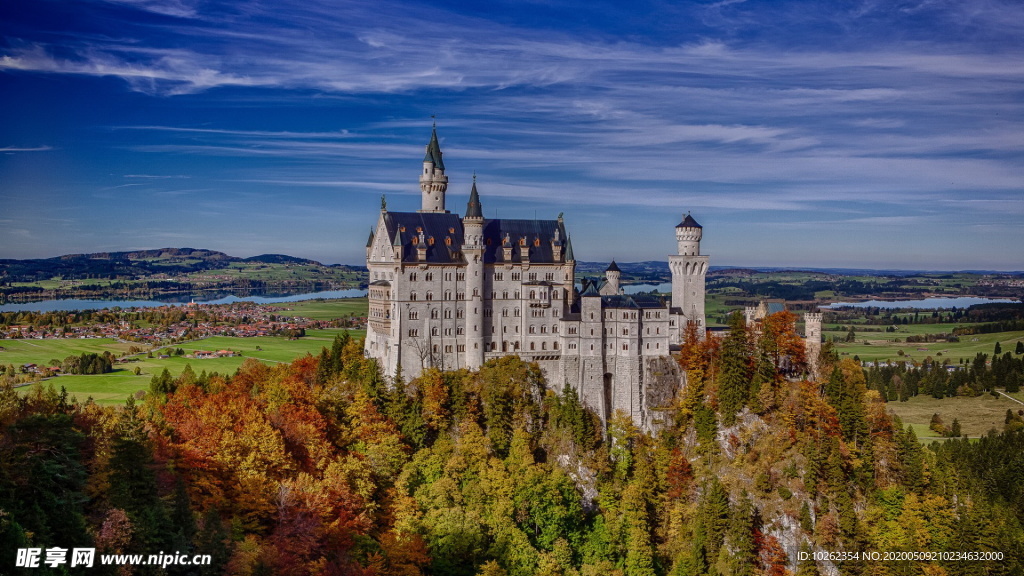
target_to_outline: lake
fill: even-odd
[[[226,304],[246,301],[258,304],[271,304],[320,299],[330,299],[362,297],[367,295],[367,289],[346,289],[287,295],[273,295],[267,296],[247,295],[239,296],[232,294],[204,300],[202,294],[170,296],[163,300],[107,300],[73,299],[46,300],[37,302],[0,305],[0,312],[18,312],[27,311],[40,312],[86,310],[94,310],[117,307],[123,308],[142,307],[179,306],[187,304],[194,300],[198,304]]]
[[[931,310],[956,308],[961,309],[977,304],[994,303],[1014,303],[1019,301],[1008,299],[995,299],[976,297],[936,297],[916,300],[889,301],[873,300],[861,302],[836,302],[820,308],[842,308],[846,307],[861,308],[874,307],[888,309],[901,309],[905,308]]]

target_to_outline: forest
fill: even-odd
[[[641,431],[621,413],[604,423],[568,388],[551,387],[537,366],[511,356],[489,361],[478,371],[428,371],[413,380],[383,380],[374,361],[363,358],[361,341],[341,335],[318,355],[271,367],[250,359],[233,375],[183,373],[161,381],[141,400],[109,408],[43,386],[23,395],[6,386],[0,395],[0,573],[14,573],[16,548],[94,546],[98,552],[210,554],[213,564],[196,568],[92,568],[88,574],[373,575],[753,576],[866,575],[1007,575],[1024,573],[1024,427],[1014,424],[974,442],[952,439],[926,448],[886,410],[885,395],[904,393],[886,388],[907,375],[872,373],[824,348],[817,380],[800,377],[807,362],[790,313],[779,313],[753,334],[736,315],[725,338],[699,338],[691,328],[679,359],[688,381],[667,410],[669,424],[654,432]],[[948,552],[927,560],[867,561],[865,552]],[[999,385],[981,366],[967,385]],[[43,566],[24,573],[65,574],[72,569]],[[1001,554],[1002,560],[967,560],[973,552]],[[922,380],[916,384],[922,393],[936,391]]]

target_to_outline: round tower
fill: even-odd
[[[621,272],[614,260],[613,260],[605,272],[606,278],[609,288],[608,293],[612,295],[618,295],[620,291],[620,280]]]
[[[462,251],[466,259],[466,287],[467,302],[465,335],[466,367],[474,371],[482,366],[485,354],[483,301],[484,287],[484,247],[483,230],[485,221],[476,184],[476,175],[474,174],[472,187],[463,224],[464,234]]]
[[[426,152],[423,163],[423,170],[419,177],[420,182],[422,203],[420,212],[445,212],[445,196],[449,179],[444,172],[444,166],[436,132],[436,122],[429,143],[426,148]]]
[[[702,226],[697,223],[688,212],[681,223],[677,225],[675,229],[679,255],[688,256],[695,256],[700,254],[700,243],[702,236]]]
[[[821,351],[822,312],[808,312],[804,314],[805,332],[805,352],[811,377],[815,379],[820,378],[819,369],[819,358]]]
[[[708,268],[708,256],[700,254],[700,243],[702,236],[702,227],[688,212],[675,228],[677,244],[677,254],[669,256],[669,264],[672,275],[672,308],[674,313],[681,316],[677,320],[678,337],[680,341],[687,324],[692,323],[697,325],[699,333],[703,334],[706,328],[705,313],[705,279]]]

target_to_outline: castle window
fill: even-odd
[[[432,273],[429,273],[425,274],[425,281],[427,281],[429,282],[433,280],[433,275]]]
[[[411,242],[413,246],[418,245],[418,237],[413,236],[412,241]]]
[[[569,343],[568,347],[570,350],[574,350],[577,349],[577,345],[574,343]],[[557,347],[557,342],[556,345]]]
[[[532,290],[530,292],[530,299],[536,299],[536,291]]]
[[[446,345],[445,347],[445,351],[446,353],[450,353],[454,350],[453,349],[452,345]]]
[[[623,349],[624,351],[628,351],[628,344],[623,344],[622,350]]]
[[[449,320],[452,316],[451,309],[445,309],[444,313],[444,317]]]
[[[464,281],[465,279],[465,273],[461,272],[458,272],[456,275],[456,280],[459,281]]]
[[[434,336],[438,336],[439,334],[439,330],[437,327],[433,327],[431,330],[431,335]]]
[[[497,281],[502,281],[503,279],[503,273],[497,273],[494,275],[494,279]]]
[[[417,296],[416,292],[412,292],[410,296],[410,300],[415,301],[417,300]]]
[[[507,308],[503,308],[502,313],[502,317],[508,317],[508,310]]]
[[[496,345],[498,345],[494,342],[491,342],[490,345],[490,349],[491,351],[495,351],[496,349]]]
[[[559,294],[557,289],[552,291],[552,296],[554,299],[558,299],[559,298]]]
[[[520,294],[517,290],[515,293],[514,291],[514,299],[519,300],[520,298]]]
[[[464,328],[462,327],[457,327],[456,332],[457,335],[464,335]]]
[[[552,327],[552,332],[554,333],[558,333],[558,326],[557,324],[553,324]]]
[[[625,336],[629,335],[629,331],[628,328],[623,328],[622,333]]]
[[[549,281],[553,281],[554,279],[554,273],[546,273],[545,278],[545,279]]]
[[[536,236],[533,244],[535,247],[539,247],[541,243],[539,236],[537,238]]]
[[[432,292],[427,292],[426,295],[426,300],[431,300],[433,299],[433,295]]]
[[[541,325],[541,333],[547,333],[547,326],[545,325]]]
[[[554,350],[558,350],[559,349],[559,345],[557,341],[556,340],[553,344],[553,348]]]
[[[451,300],[451,291],[446,291],[444,295],[444,299],[447,300]]]
[[[452,274],[449,272],[450,273],[445,273],[444,276],[445,281],[451,281]]]
[[[533,351],[535,350],[535,344],[534,342],[530,342],[530,350]]]
[[[541,344],[541,348],[542,350],[546,350],[546,342],[542,342]]]
[[[450,328],[445,328],[445,336],[451,336],[452,334],[452,329]]]
[[[507,291],[503,291],[502,296],[503,299],[508,299],[508,293]]]
[[[449,231],[450,234],[454,234],[455,233],[455,229],[452,227],[450,227],[448,231]]]
[[[438,310],[437,309],[433,309],[432,311],[431,309],[431,315],[430,315],[432,319],[437,319],[439,316]]]
[[[457,350],[461,353],[465,352],[465,345],[458,345]]]
[[[462,319],[464,316],[464,312],[461,308],[456,311],[456,315],[457,319]]]
[[[409,313],[409,318],[410,320],[414,320],[418,319],[418,310],[410,310]]]
[[[435,353],[435,354],[439,352],[439,346],[435,344],[432,348],[433,353]]]
[[[525,236],[520,238],[519,245],[524,247],[527,245],[526,242],[526,238]]]
[[[530,334],[534,334],[535,332],[535,327],[534,325],[530,325],[528,328],[528,330]]]
[[[528,278],[531,281],[536,281],[537,277],[537,274],[535,273],[529,273]]]
[[[410,329],[408,332],[409,337],[418,337],[419,335],[419,330],[417,329]]]
[[[414,271],[413,273],[410,273],[410,275],[409,280],[413,282],[417,281],[417,275]]]
[[[569,329],[569,334],[574,335],[578,333],[578,331],[577,327],[573,326],[572,325]]]
[[[434,246],[434,237],[432,236],[428,238],[428,244],[432,246],[433,244]]]
[[[514,317],[520,317],[520,309],[516,308],[515,310],[514,308]]]
[[[513,272],[512,275],[512,279],[513,281],[517,281],[521,279],[521,273],[515,272]]]

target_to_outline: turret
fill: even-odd
[[[669,264],[672,275],[672,309],[682,317],[676,319],[678,331],[674,336],[677,343],[681,341],[686,324],[695,323],[702,335],[706,327],[705,314],[705,278],[708,268],[708,256],[700,255],[700,243],[702,236],[702,227],[688,212],[675,228],[677,244],[677,254],[669,256]]]
[[[474,175],[472,187],[467,205],[466,213],[463,219],[464,239],[462,250],[467,262],[466,272],[467,318],[465,337],[466,366],[472,370],[478,369],[483,364],[485,348],[483,311],[484,307],[484,272],[483,268],[484,250],[483,230],[485,221]]]
[[[422,203],[421,212],[445,212],[445,196],[448,182],[448,178],[444,172],[444,166],[436,132],[436,123],[434,124],[430,141],[426,148],[426,152],[423,162],[423,170],[420,176],[420,182]]]
[[[819,358],[821,351],[822,312],[808,312],[804,314],[805,330],[805,353],[808,364],[809,370],[813,379],[817,379],[821,377],[819,363]]]
[[[675,228],[679,255],[688,256],[695,256],[700,254],[700,241],[702,237],[702,228],[688,212],[682,221]]]
[[[615,260],[612,260],[608,267],[604,272],[604,279],[606,283],[601,289],[601,294],[612,296],[618,294],[618,281],[622,276],[622,271],[618,269],[618,264],[615,263]]]

